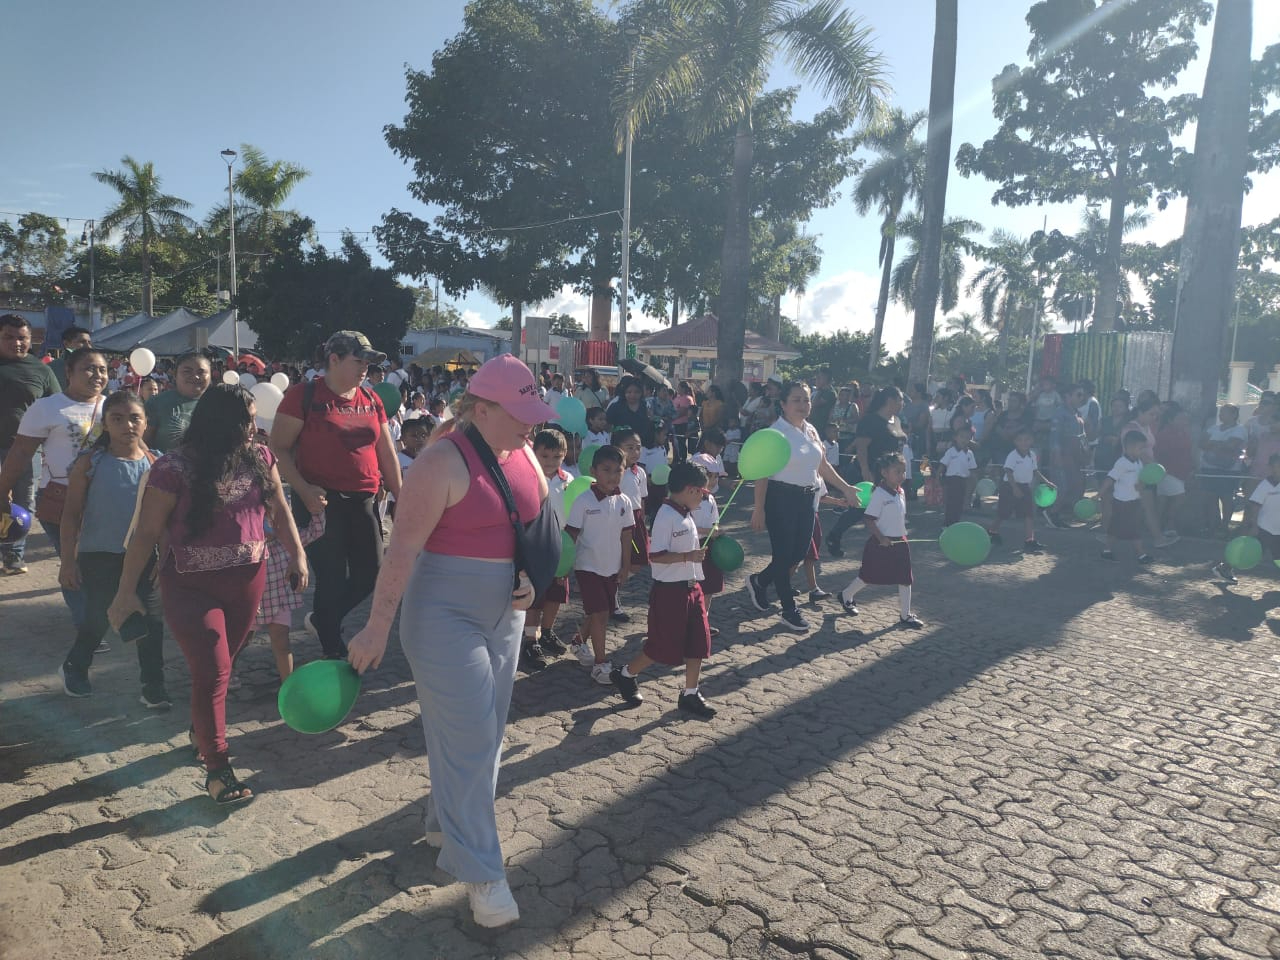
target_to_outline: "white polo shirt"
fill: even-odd
[[[585,571],[608,577],[620,572],[622,561],[622,531],[634,527],[634,513],[626,496],[617,493],[600,498],[597,486],[593,487],[579,496],[572,502],[566,528],[579,530],[576,546],[574,570]]]
[[[709,532],[719,521],[720,514],[714,495],[707,495],[695,510],[690,513],[699,532]]]
[[[623,470],[620,486],[622,494],[629,500],[633,511],[643,509],[645,499],[648,493],[648,486],[647,475],[638,464]]]
[[[608,431],[596,432],[588,431],[584,436],[583,447],[594,445],[603,447],[611,445],[611,436]]]
[[[659,509],[655,517],[650,538],[650,552],[686,553],[700,548],[698,530],[693,514],[683,512],[665,502]],[[659,582],[677,582],[703,579],[702,563],[683,561],[676,563],[653,563],[650,567],[652,580]]]
[[[1107,475],[1114,483],[1113,498],[1119,502],[1127,502],[1140,500],[1140,475],[1143,465],[1142,460],[1131,460],[1125,456],[1121,456]]]
[[[547,477],[549,502],[559,527],[563,530],[566,524],[566,512],[564,506],[564,490],[575,477],[562,467],[556,474]]]
[[[666,448],[662,447],[651,447],[647,448],[642,448],[642,451],[639,463],[650,475],[659,465],[669,465],[668,456]]]
[[[708,474],[708,482],[707,489],[713,492],[717,492],[720,478],[726,476],[726,471],[721,456],[714,456],[699,452],[690,458],[691,462],[700,467]]]
[[[800,429],[796,427],[780,416],[771,426],[786,436],[791,448],[790,458],[785,467],[768,479],[804,487],[816,486],[819,474],[819,467],[825,456],[823,443],[816,430],[807,420]]]
[[[906,536],[906,497],[900,488],[896,495],[878,484],[872,493],[864,514],[875,521],[880,533],[891,538]]]
[[[1021,454],[1015,449],[1008,454],[1003,468],[1011,474],[1012,482],[1022,484],[1031,484],[1035,478],[1035,474],[1038,469],[1038,461],[1034,450],[1029,450],[1025,456]]]
[[[946,470],[946,476],[967,478],[972,472],[977,470],[976,458],[971,448],[967,448],[962,451],[953,445],[948,447],[940,459],[940,463]]]
[[[1249,497],[1249,501],[1259,505],[1257,524],[1260,530],[1273,535],[1280,535],[1280,486],[1274,485],[1267,479],[1263,479]]]

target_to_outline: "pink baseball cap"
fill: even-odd
[[[531,370],[527,365],[511,354],[501,354],[484,363],[469,379],[466,390],[474,396],[498,404],[507,413],[523,423],[536,424],[554,420],[557,411],[541,399]]]

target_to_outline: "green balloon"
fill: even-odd
[[[283,683],[278,694],[278,709],[281,717],[289,727],[299,732],[311,734],[322,733],[339,725],[348,714],[356,699],[361,687],[361,678],[345,660],[319,660],[308,663],[294,671]]]
[[[1045,484],[1041,484],[1036,487],[1033,496],[1034,502],[1037,507],[1046,508],[1051,506],[1056,502],[1057,496],[1057,492],[1055,488]]]
[[[754,432],[744,443],[739,455],[739,474],[745,481],[754,481],[768,477],[781,471],[788,464],[791,454],[790,442],[779,430],[767,428]]]
[[[1073,511],[1074,515],[1081,521],[1086,521],[1091,519],[1097,515],[1098,511],[1098,507],[1097,503],[1094,499],[1086,498],[1082,498],[1074,504]]]
[[[1225,560],[1232,567],[1239,570],[1249,570],[1261,562],[1263,553],[1262,546],[1258,539],[1250,536],[1239,536],[1230,541],[1225,548]]]
[[[392,384],[384,382],[376,385],[373,389],[382,402],[388,417],[394,416],[398,411],[402,402],[402,397],[398,388]]]
[[[977,495],[983,497],[987,497],[995,495],[997,491],[997,486],[995,481],[989,477],[985,477],[978,480],[975,489]]]
[[[1161,464],[1152,462],[1143,466],[1140,472],[1139,477],[1140,482],[1146,485],[1155,485],[1159,484],[1166,474],[1166,470]]]
[[[745,556],[742,546],[733,538],[726,536],[719,536],[712,540],[709,550],[710,559],[719,569],[725,572],[731,572],[740,568],[744,564]]]
[[[578,466],[583,475],[589,474],[591,469],[595,453],[601,449],[601,446],[597,444],[589,444],[582,449],[579,455]]]
[[[581,476],[576,478],[567,485],[563,492],[563,499],[566,519],[573,501],[581,494],[590,489],[592,482],[592,478],[588,476]]]
[[[668,481],[670,476],[671,468],[669,464],[663,463],[655,467],[651,473],[650,478],[653,483],[657,485],[665,485]]]
[[[866,508],[874,488],[874,484],[869,481],[863,481],[853,485],[854,489],[857,493],[857,501],[860,507]]]
[[[566,577],[573,568],[576,555],[576,545],[568,533],[562,531],[562,549],[560,561],[555,573],[555,577]]]
[[[987,531],[981,525],[971,522],[958,522],[944,529],[940,537],[939,544],[944,555],[953,562],[963,566],[971,566],[983,562],[989,554],[991,547],[991,540]]]

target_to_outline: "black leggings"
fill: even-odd
[[[117,592],[123,567],[124,553],[90,552],[79,553],[77,559],[85,602],[85,619],[77,631],[75,641],[65,660],[79,670],[87,671],[93,660],[95,649],[108,631],[107,611]],[[149,562],[139,578],[136,592],[145,609],[146,635],[137,639],[136,643],[142,686],[149,691],[164,686],[163,661],[163,626],[159,594],[152,579],[156,563],[154,559]]]
[[[772,556],[770,564],[757,575],[757,582],[774,586],[783,610],[795,610],[795,593],[791,586],[791,571],[807,554],[813,537],[815,517],[815,490],[769,480],[766,492],[765,507],[765,521],[770,540]]]
[[[345,657],[347,651],[342,638],[342,622],[347,614],[366,599],[373,591],[383,552],[382,528],[376,510],[374,493],[326,491],[327,500],[325,533],[306,548],[312,582],[315,588],[312,621],[326,657]],[[292,502],[295,521],[302,530],[311,521],[302,498],[295,495]]]

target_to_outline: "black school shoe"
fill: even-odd
[[[558,656],[564,654],[567,648],[563,642],[558,636],[553,629],[545,629],[540,632],[539,643],[544,653]]]
[[[714,717],[717,711],[706,702],[699,690],[691,694],[680,694],[678,701],[678,710],[689,713],[698,718],[708,720]]]
[[[172,703],[163,685],[154,686],[144,686],[139,697],[139,702],[149,710],[160,711],[167,711],[172,707]]]
[[[1024,542],[1023,551],[1025,553],[1041,553],[1044,549],[1044,545],[1034,539]]]
[[[758,583],[757,575],[751,574],[746,579],[746,588],[750,602],[755,609],[761,612],[770,612],[773,608],[767,597],[767,587]]]
[[[1224,561],[1221,561],[1211,566],[1211,572],[1223,581],[1229,584],[1238,584],[1239,580],[1234,573],[1232,568]]]
[[[825,542],[829,555],[834,558],[844,558],[845,552],[842,548],[839,541],[827,536]]]
[[[832,594],[820,588],[818,588],[809,592],[808,596],[810,603],[816,603],[829,598],[833,595]]]
[[[629,622],[631,618],[626,612],[620,609],[612,611],[610,618],[611,622],[622,623]]]
[[[522,644],[519,661],[522,668],[529,672],[535,672],[544,669],[548,664],[542,648],[536,640],[528,640]]]
[[[619,693],[629,704],[637,705],[643,702],[644,698],[638,689],[638,678],[625,676],[619,668],[614,668],[610,675],[610,680],[617,689]]]

